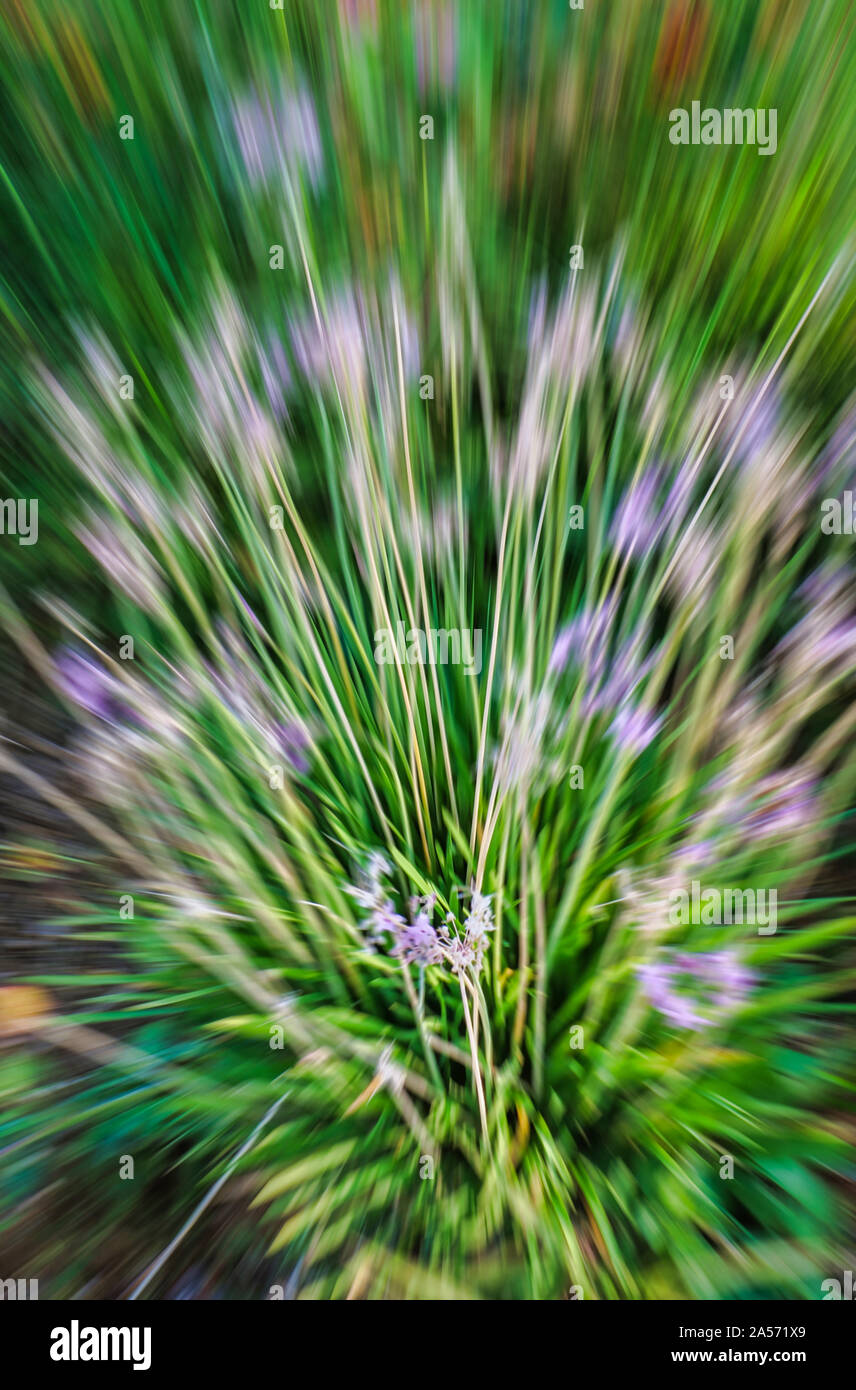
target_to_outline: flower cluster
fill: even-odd
[[[373,852],[369,857],[366,868],[360,871],[358,885],[348,885],[346,890],[366,913],[362,926],[367,942],[373,946],[383,944],[384,936],[388,934],[397,939],[400,932],[406,925],[404,918],[397,914],[383,881],[392,871],[391,865],[381,853]]]
[[[470,968],[477,976],[481,972],[484,954],[488,945],[488,935],[495,928],[490,898],[478,892],[472,892],[469,910],[465,912],[463,935],[458,931],[452,914],[448,915],[440,931],[445,956],[453,973],[459,973]]]
[[[393,870],[383,854],[374,851],[369,857],[366,867],[358,873],[358,883],[345,889],[366,913],[362,925],[367,944],[376,948],[386,947],[390,955],[405,963],[418,965],[421,969],[446,962],[454,975],[470,969],[477,976],[481,971],[490,933],[495,927],[490,897],[474,890],[471,894],[469,907],[464,913],[463,929],[459,928],[453,913],[449,912],[438,927],[433,924],[436,894],[411,898],[409,905],[410,921],[396,911],[391,891],[384,882]]]
[[[557,633],[550,659],[550,675],[558,675],[570,664],[584,685],[580,711],[584,719],[591,720],[606,714],[613,716],[608,731],[620,750],[638,757],[656,736],[664,720],[649,711],[640,697],[640,689],[656,662],[656,652],[644,655],[647,633],[641,629],[630,639],[616,644],[611,654],[609,650],[617,622],[618,608],[616,597],[612,596],[593,608],[586,608]]]
[[[679,1028],[699,1030],[724,1020],[740,1006],[751,988],[754,977],[732,950],[707,953],[675,952],[656,962],[638,966],[637,974],[650,1004],[671,1024]]]

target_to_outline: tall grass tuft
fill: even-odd
[[[23,255],[1,285],[15,368],[5,401],[40,500],[43,559],[9,556],[0,607],[13,662],[38,694],[0,741],[0,774],[55,821],[12,820],[3,848],[10,874],[42,895],[0,979],[0,1084],[12,1249],[32,1252],[54,1294],[340,1298],[811,1298],[848,1257],[853,909],[845,857],[852,847],[855,622],[851,542],[821,529],[822,503],[852,485],[854,406],[836,373],[852,347],[853,262],[841,197],[820,175],[839,164],[844,73],[833,65],[838,4],[802,36],[775,3],[737,5],[739,35],[707,4],[690,26],[631,3],[622,18],[547,6],[524,24],[514,7],[345,3],[321,12],[172,15],[150,52],[143,9],[119,19],[76,0],[48,33],[13,7],[6,21],[16,126],[55,168],[4,167],[15,223],[29,250],[38,308],[28,308]],[[777,158],[670,146],[667,109],[708,89],[774,105],[812,63],[835,74],[814,108],[812,153],[781,136]],[[714,922],[674,910],[694,887],[768,903],[767,917]],[[21,101],[25,87],[57,114],[46,126]],[[115,122],[133,107],[136,139],[121,148]]]

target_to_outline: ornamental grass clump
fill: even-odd
[[[821,503],[850,477],[854,407],[837,383],[811,391],[820,364],[845,358],[852,275],[834,191],[821,179],[816,208],[781,122],[777,155],[674,149],[650,84],[681,81],[658,50],[657,18],[631,4],[632,41],[615,16],[579,30],[562,71],[551,14],[497,28],[495,10],[341,4],[333,18],[254,15],[166,21],[172,78],[141,94],[134,142],[110,200],[81,201],[80,287],[94,280],[92,247],[124,247],[109,285],[58,303],[59,347],[8,293],[21,439],[44,481],[45,571],[28,587],[11,568],[0,591],[3,630],[34,695],[0,743],[0,771],[57,825],[9,830],[9,867],[25,885],[38,848],[66,896],[36,910],[45,946],[4,963],[0,1008],[13,1044],[0,1055],[10,1227],[55,1295],[164,1296],[467,1298],[811,1298],[846,1258],[853,1128],[846,1093],[854,915],[845,865],[852,838],[856,610],[849,540],[820,531]],[[706,925],[669,912],[694,883],[778,894],[775,931],[744,920]],[[780,206],[806,206],[805,262],[785,285],[761,190],[774,177]],[[649,125],[621,155],[642,182],[635,192],[600,178],[623,93]],[[106,141],[114,70],[80,0],[82,30],[106,86],[89,116]],[[57,131],[69,187],[84,188],[95,156]],[[545,174],[560,158],[589,178],[557,209]],[[703,5],[723,71],[732,61],[724,21]],[[733,203],[721,204],[720,163],[740,154]],[[175,1233],[228,1169],[228,1180],[173,1249]],[[129,19],[131,48],[155,82],[139,19]],[[13,20],[16,61],[32,63],[30,30]],[[65,1210],[60,1256],[47,1234],[58,1193]],[[11,985],[37,991],[38,1009],[12,1011]],[[764,312],[739,277],[750,267],[765,286]],[[605,77],[583,109],[578,83],[594,69]],[[834,32],[826,21],[815,41],[832,65]],[[62,711],[58,732],[43,735],[40,710]],[[135,1183],[115,1177],[121,1156],[136,1158]],[[432,110],[435,138],[419,140],[419,116]],[[585,260],[571,270],[566,246],[585,242]],[[173,226],[183,244],[159,263]]]

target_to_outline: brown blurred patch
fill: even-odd
[[[801,4],[795,4],[793,0],[768,0],[760,8],[755,36],[758,45],[763,46],[771,43],[780,50],[787,50],[797,42],[805,20],[805,7]]]
[[[91,126],[100,114],[108,109],[108,95],[94,55],[80,26],[71,18],[67,18],[61,23],[56,42],[59,61],[57,65],[58,72],[68,95],[81,117]]]
[[[691,77],[697,75],[709,25],[709,12],[707,0],[673,0],[666,8],[653,67],[653,83],[657,99],[664,100],[675,95]]]
[[[44,12],[22,0],[9,0],[4,15],[7,25],[22,49],[34,56],[42,55],[49,60],[70,100],[82,119],[91,126],[98,116],[109,110],[108,92],[93,51],[78,21],[61,10],[54,14]]]
[[[27,0],[8,0],[4,13],[4,18],[8,27],[19,41],[23,47],[34,53],[45,43],[44,20]]]
[[[0,847],[0,865],[11,872],[19,872],[23,874],[48,874],[61,870],[64,864],[63,856],[42,848],[23,844]]]
[[[498,112],[496,119],[495,146],[498,152],[494,170],[495,185],[504,202],[516,197],[523,197],[533,180],[538,149],[538,113],[533,103],[526,106],[511,106],[509,110]]]

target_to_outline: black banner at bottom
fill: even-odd
[[[298,1302],[17,1302],[0,1300],[0,1325],[6,1362],[56,1379],[137,1373],[157,1378],[178,1371],[226,1376],[240,1372],[294,1375],[296,1354],[305,1365],[307,1356],[329,1375],[339,1357],[346,1371],[371,1366],[372,1341],[377,1355],[401,1343],[401,1336],[430,1337],[423,1351],[438,1344],[437,1308],[397,1304],[393,1340],[388,1312]],[[506,1304],[499,1338],[491,1343],[477,1333],[494,1331],[491,1305],[468,1304],[466,1316],[443,1314],[442,1336],[454,1358],[456,1372],[492,1345],[498,1352],[514,1343],[527,1357],[533,1354],[532,1334],[544,1337],[543,1352],[552,1352],[552,1337],[572,1338],[572,1366],[583,1350],[604,1373],[619,1371],[660,1375],[667,1367],[682,1376],[704,1367],[752,1366],[763,1379],[784,1370],[800,1372],[815,1383],[820,1373],[849,1362],[853,1325],[853,1303],[825,1302],[592,1302],[569,1300],[535,1315],[515,1313],[516,1327],[509,1325]]]

